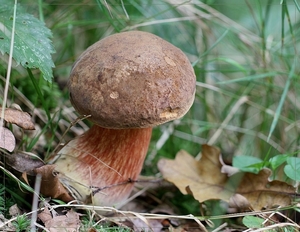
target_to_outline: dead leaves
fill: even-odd
[[[47,229],[51,232],[63,232],[61,231],[68,232],[74,232],[79,231],[80,224],[79,215],[79,214],[72,210],[70,210],[64,215],[58,215],[54,210],[50,211],[47,206],[42,212],[38,214],[38,218],[42,221]]]
[[[219,162],[212,159],[217,153],[211,156],[207,156],[203,155],[201,160],[203,162],[197,162],[190,154],[182,150],[177,153],[175,160],[171,160],[163,159],[159,161],[158,166],[161,173],[163,174],[164,178],[173,183],[179,188],[182,193],[186,194],[192,192],[195,198],[200,200],[202,202],[211,199],[222,199],[224,200],[229,199],[232,194],[232,192],[225,189],[223,185],[227,179],[227,175],[220,173],[220,168],[221,166]]]
[[[10,108],[6,108],[4,114],[4,120],[9,123],[15,124],[22,128],[26,130],[33,130],[35,129],[34,124],[31,120],[31,117],[29,113],[25,112],[24,112],[20,109]],[[0,107],[0,111],[2,111],[2,107]]]
[[[4,127],[0,128],[0,148],[2,148],[8,150],[10,152],[11,152],[15,149],[16,141],[15,143],[15,138],[12,132],[8,129]]]
[[[41,175],[42,179],[41,187],[40,192],[46,196],[50,196],[53,198],[60,199],[66,202],[68,202],[74,200],[74,198],[70,196],[69,192],[65,188],[60,181],[58,174],[59,173],[55,173],[55,165],[45,165],[43,166],[35,169],[35,173]]]
[[[6,164],[8,164],[8,165],[16,170],[21,173],[25,173],[25,172],[30,175],[35,175],[34,170],[39,167],[43,166],[45,164],[38,156],[28,152],[17,152],[19,153],[14,153],[16,154],[6,156]]]
[[[6,108],[4,111],[4,120],[9,123],[15,124],[20,127],[26,130],[34,130],[35,128],[33,123],[31,120],[31,115],[26,112],[24,112],[17,106],[18,109],[14,108]],[[4,127],[0,127],[0,148],[6,149],[10,152],[12,152],[15,148],[16,144],[15,139],[15,137],[11,131]],[[0,112],[2,112],[2,107],[0,107]]]
[[[184,151],[180,151],[176,156],[175,160],[161,159],[158,164],[159,169],[165,179],[175,184],[183,194],[192,194],[200,203],[212,199],[219,199],[228,202],[238,208],[242,209],[251,208],[255,210],[260,210],[264,208],[270,208],[274,206],[286,206],[291,204],[293,194],[295,194],[295,188],[285,182],[275,181],[269,181],[268,179],[271,174],[270,169],[263,169],[257,174],[239,172],[229,177],[226,173],[221,173],[222,165],[220,161],[220,149],[211,146],[203,145],[202,154],[200,161],[195,160],[191,155]]]

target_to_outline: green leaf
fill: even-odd
[[[260,159],[256,157],[248,156],[234,156],[233,159],[232,165],[237,168],[238,168],[242,171],[246,172],[257,173],[264,167],[264,162]]]
[[[276,169],[285,162],[286,162],[286,161],[289,156],[290,155],[286,155],[282,154],[283,155],[277,155],[271,158],[270,158],[269,162],[272,170],[275,170]]]
[[[249,216],[245,216],[242,221],[244,225],[248,228],[262,228],[263,226],[264,219],[254,216],[248,215]]]
[[[33,16],[25,12],[20,5],[17,5],[14,46],[13,57],[16,62],[21,64],[24,68],[39,68],[42,73],[45,80],[51,82],[53,76],[52,69],[54,66],[52,59],[51,54],[55,52],[50,39],[52,37],[52,33],[43,23]],[[10,50],[13,16],[13,6],[12,1],[4,0],[0,0],[0,52],[9,54]]]
[[[298,181],[300,181],[300,158],[296,157],[288,157],[286,161],[287,161],[287,165],[284,167],[284,171],[287,176],[293,180]]]

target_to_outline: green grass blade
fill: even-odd
[[[30,186],[23,182],[21,180],[8,170],[1,166],[0,165],[0,170],[2,170],[5,175],[11,179],[11,180],[16,182],[21,190],[25,190],[32,193],[35,193],[34,189],[30,187]],[[5,190],[25,204],[27,204],[30,208],[30,204],[24,199],[19,196],[14,192],[10,190],[11,189],[5,187]],[[38,194],[37,192],[36,194]]]
[[[284,41],[284,25],[285,13],[284,8],[285,2],[284,0],[280,3],[282,4],[281,11],[281,26],[282,24],[281,29],[281,46],[283,49]]]
[[[44,102],[44,97],[39,86],[39,85],[36,80],[32,73],[30,68],[27,68],[27,71],[28,75],[30,78],[33,84],[35,89],[38,96],[41,101],[43,107],[47,116],[48,120],[52,119],[51,118],[50,113],[47,109],[49,108],[46,105],[45,100]]]
[[[45,22],[44,19],[43,8],[43,4],[42,0],[38,0],[39,13],[39,17],[40,21],[44,23]]]
[[[295,5],[298,11],[300,11],[300,6],[297,1],[298,0],[294,0]]]
[[[200,59],[208,54],[210,54],[211,50],[213,50],[223,39],[228,34],[229,30],[230,29],[227,29],[214,44],[200,56],[199,57],[192,65],[193,67],[198,63]]]
[[[105,15],[110,24],[115,30],[116,32],[120,32],[122,28],[116,24],[118,23],[122,25],[124,22],[117,17],[118,18],[113,18],[112,12],[110,10],[106,1],[104,0],[104,3],[101,2],[101,0],[96,0],[98,6],[101,11],[104,12]]]
[[[229,64],[238,69],[238,71],[245,73],[247,73],[247,71],[245,67],[238,62],[230,58],[224,57],[218,57],[220,58],[211,59],[207,62],[222,61],[228,64]]]
[[[279,116],[280,118],[281,111],[287,95],[289,88],[291,80],[293,77],[295,70],[296,63],[297,59],[295,59],[293,63],[292,67],[288,76],[288,78],[283,91],[278,107],[277,107],[269,133],[267,141],[269,141],[270,138],[278,122]]]
[[[293,37],[294,37],[293,26],[292,25],[290,16],[287,5],[285,4],[287,3],[283,4],[285,15],[286,13],[287,18],[290,31],[290,32],[292,36]]]
[[[278,73],[276,72],[269,72],[267,73],[252,75],[240,78],[234,79],[231,80],[218,82],[217,84],[229,84],[238,82],[249,81],[254,81],[254,80],[266,78],[274,76]]]

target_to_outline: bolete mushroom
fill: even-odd
[[[62,175],[61,181],[75,199],[96,205],[111,206],[123,202],[131,193],[133,186],[133,181],[137,179],[141,171],[151,137],[152,127],[182,117],[189,109],[193,103],[195,92],[195,76],[194,71],[186,55],[179,49],[161,38],[150,33],[137,31],[131,31],[112,35],[97,42],[88,48],[78,59],[73,66],[68,84],[71,102],[80,115],[90,115],[89,119],[95,124],[87,132],[66,144],[59,152],[59,157],[55,163],[55,170]]]

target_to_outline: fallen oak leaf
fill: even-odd
[[[8,129],[4,127],[1,127],[0,130],[0,148],[3,148],[11,152],[15,149],[16,141],[15,143],[15,138],[12,132]]]
[[[175,184],[183,194],[191,194],[200,202],[212,199],[219,199],[227,202],[234,201],[240,209],[250,205],[253,210],[260,210],[263,208],[270,208],[275,205],[287,206],[291,203],[293,195],[296,191],[294,187],[283,182],[277,181],[269,181],[268,179],[272,171],[265,169],[261,170],[258,174],[248,173],[237,173],[229,177],[225,174],[221,172],[222,166],[219,159],[220,153],[220,149],[206,145],[202,145],[202,156],[199,162],[190,155],[184,151],[180,151],[176,156],[175,160],[161,159],[157,166],[165,179]],[[237,199],[236,194],[241,194]],[[249,203],[245,202],[245,198]]]
[[[31,118],[30,114],[21,110],[12,108],[6,108],[4,112],[4,120],[9,123],[15,124],[22,128],[26,130],[33,130],[36,128],[31,120]],[[2,107],[0,107],[0,111],[2,111]]]
[[[258,174],[250,173],[245,173],[242,178],[240,183],[236,191],[248,199],[251,204],[252,208],[256,210],[260,210],[263,208],[269,209],[275,206],[287,206],[291,204],[293,199],[296,195],[296,189],[292,186],[284,182],[276,180],[270,181],[268,180],[272,173],[270,169],[264,168]]]
[[[232,196],[232,192],[224,188],[224,184],[227,179],[227,175],[220,172],[221,166],[218,160],[213,159],[220,153],[219,149],[211,147],[204,145],[203,148],[204,153],[206,148],[215,153],[216,154],[211,156],[203,154],[202,155],[200,162],[196,161],[194,157],[193,157],[184,150],[179,151],[176,156],[175,160],[161,159],[158,163],[158,167],[164,178],[170,182],[174,183],[179,189],[183,194],[193,193],[194,197],[201,202],[211,199],[221,199],[226,201]],[[198,186],[200,188],[199,191],[194,188]]]

